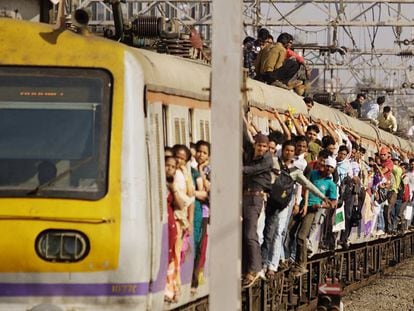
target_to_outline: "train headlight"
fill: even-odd
[[[54,256],[58,256],[60,251],[60,239],[58,236],[52,235],[48,235],[46,239],[42,239],[41,246],[43,251],[48,254],[48,257]]]
[[[63,262],[76,262],[81,260],[86,257],[89,252],[90,246],[87,236],[81,232],[72,230],[67,230],[49,229],[40,233],[36,239],[35,247],[37,255],[46,261]]]

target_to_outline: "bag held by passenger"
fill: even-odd
[[[335,210],[334,223],[332,230],[332,232],[338,232],[344,230],[345,230],[345,212],[344,205],[343,203],[340,207]]]
[[[296,168],[290,169],[279,160],[280,170],[273,171],[276,175],[275,181],[272,185],[270,195],[270,200],[273,206],[278,209],[283,209],[287,207],[293,195],[295,182],[290,175],[291,170],[295,170]]]
[[[397,194],[397,200],[401,200],[404,203],[409,201],[410,197],[410,192],[409,185],[403,183],[403,180],[401,180],[399,188]],[[404,175],[403,174],[402,179],[406,176]]]

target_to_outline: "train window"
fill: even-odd
[[[206,135],[205,140],[209,142],[210,140],[210,128],[209,121],[206,120],[205,123],[205,131]]]
[[[175,140],[175,144],[187,144],[186,133],[186,128],[185,119],[183,118],[174,118],[174,122]]]
[[[181,144],[183,144],[187,145],[186,136],[186,128],[185,119],[183,118],[182,117],[180,121],[181,123]]]
[[[0,67],[0,196],[27,196],[99,199],[107,192],[107,172],[111,84],[111,77],[106,71],[93,69],[17,67]]]
[[[200,120],[200,133],[199,131],[200,138],[201,140],[210,141],[210,130],[209,121],[207,120]]]
[[[169,133],[169,139],[168,143],[171,147],[176,144],[188,144],[188,140],[189,140],[187,132],[188,130],[189,114],[187,108],[172,105],[168,105],[168,123],[171,133]]]
[[[205,140],[206,138],[205,139],[204,124],[204,120],[200,120],[200,138],[201,140]]]
[[[174,118],[174,122],[175,138],[175,144],[180,144],[181,140],[180,137],[181,139],[180,130],[180,119],[178,118]]]

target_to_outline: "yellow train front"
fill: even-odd
[[[69,30],[55,29],[49,25],[0,18],[0,283],[0,310],[29,310],[34,311],[57,310],[157,310],[174,308],[208,296],[208,263],[204,272],[205,279],[194,296],[189,295],[193,264],[192,252],[181,268],[182,294],[177,304],[164,305],[164,291],[167,273],[168,247],[166,198],[163,145],[187,144],[191,141],[210,140],[210,106],[209,99],[210,67],[184,59],[131,48],[119,43],[85,34],[77,34]],[[249,113],[262,131],[267,133],[269,122],[276,126],[273,110],[284,111],[293,107],[297,113],[307,114],[302,98],[289,91],[248,80]],[[361,135],[369,152],[375,152],[375,139],[400,146],[406,150],[412,150],[413,144],[376,128],[371,125],[345,115],[339,111],[316,103],[310,112],[311,116],[347,126]],[[364,237],[357,237],[352,243],[365,243]]]
[[[160,257],[160,244],[165,216],[160,206],[151,204],[150,183],[143,99],[144,83],[142,69],[125,47],[115,42],[91,36],[82,36],[67,30],[55,30],[49,25],[31,23],[0,18],[0,251],[0,310],[49,310],[50,305],[66,310],[137,310],[162,308],[163,276]],[[151,297],[151,292],[157,292],[157,297]]]

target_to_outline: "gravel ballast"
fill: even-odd
[[[369,285],[351,293],[348,295],[342,298],[344,306],[344,311],[359,311],[363,310],[370,311],[391,310],[414,311],[414,258],[412,258],[401,264],[395,272],[389,274],[385,274],[380,278],[374,281]]]

